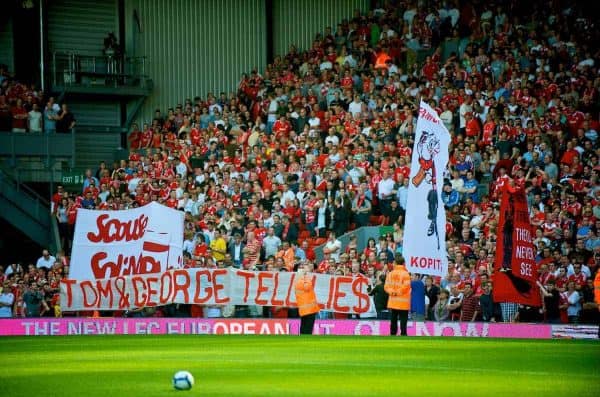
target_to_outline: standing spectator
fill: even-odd
[[[371,212],[371,203],[369,199],[365,196],[365,189],[362,185],[358,187],[358,192],[352,204],[353,218],[357,228],[368,225],[369,219]]]
[[[49,134],[56,132],[56,125],[58,117],[58,109],[59,111],[58,105],[53,102],[53,98],[50,98],[45,108],[43,117],[44,121],[43,126],[45,133]]]
[[[12,120],[12,132],[27,132],[27,123],[28,115],[26,110],[23,105],[22,99],[17,99],[16,104],[11,110]]]
[[[48,270],[52,268],[52,267],[56,261],[55,257],[51,255],[47,249],[43,249],[42,256],[37,260],[36,264],[36,268],[39,269],[44,268]]]
[[[464,284],[464,293],[463,301],[461,309],[460,317],[460,321],[464,321],[473,322],[477,319],[478,313],[480,312],[479,305],[479,297],[476,296],[470,282]]]
[[[214,237],[211,241],[209,245],[212,253],[213,259],[217,262],[222,261],[225,257],[226,252],[227,254],[227,245],[225,240],[221,234],[221,230],[217,228],[214,232]]]
[[[289,216],[283,216],[283,228],[281,237],[281,241],[290,243],[290,246],[293,242],[297,242],[298,236],[298,228],[295,223],[291,223]]]
[[[552,324],[560,324],[560,296],[559,292],[555,287],[555,281],[550,278],[545,286],[538,282],[538,285],[543,295],[544,302],[543,309],[544,307],[545,322]]]
[[[313,265],[310,263],[306,263],[299,275],[298,280],[295,284],[295,290],[298,309],[301,320],[300,334],[312,334],[316,316],[320,309],[317,301],[313,283],[314,279],[311,274],[313,270]]]
[[[433,312],[434,320],[439,322],[443,321],[447,321],[449,319],[450,313],[448,306],[449,302],[449,291],[443,288],[440,292],[439,297],[437,301],[433,307]]]
[[[7,279],[3,284],[3,288],[0,294],[0,318],[8,318],[12,317],[12,307],[14,303],[14,295],[12,292],[10,283]]]
[[[277,253],[281,244],[281,239],[275,235],[274,227],[270,227],[267,232],[267,236],[264,237],[262,241],[262,246],[264,250],[265,257],[275,256]]]
[[[490,283],[486,282],[482,285],[483,292],[479,298],[479,304],[481,311],[481,315],[482,321],[487,322],[495,322],[495,306],[491,292]]]
[[[32,109],[28,114],[28,126],[29,132],[36,133],[42,133],[42,120],[43,116],[39,109],[38,104],[34,103]]]
[[[333,230],[329,233],[329,237],[322,252],[331,255],[329,256],[337,262],[335,263],[339,263],[342,245],[341,241],[336,238],[336,234]]]
[[[567,313],[569,323],[577,324],[579,322],[579,318],[582,306],[581,303],[581,297],[580,293],[576,289],[576,285],[574,281],[569,281],[567,285],[566,297],[568,302]]]
[[[376,279],[375,285],[371,288],[369,284],[369,295],[373,297],[373,300],[377,314],[377,319],[381,320],[385,320],[389,319],[389,311],[387,308],[388,299],[388,295],[385,290],[384,287],[386,276],[382,272]]]
[[[242,241],[241,234],[235,232],[233,241],[230,241],[228,248],[228,251],[231,256],[233,263],[234,268],[241,268],[242,263],[244,258],[244,252],[243,252],[245,245]]]
[[[76,123],[76,120],[72,112],[69,111],[67,104],[62,104],[61,111],[57,113],[56,130],[57,133],[69,133],[74,127]]]
[[[389,294],[388,303],[388,309],[391,309],[391,314],[390,335],[396,335],[398,330],[398,319],[400,322],[401,336],[407,336],[407,326],[408,314],[410,309],[411,291],[411,278],[404,264],[404,258],[400,255],[396,255],[394,268],[387,276],[384,290]]]
[[[56,214],[61,242],[61,245],[68,253],[69,249],[69,235],[68,212],[68,198],[62,198],[60,204],[56,208]]]
[[[433,282],[433,277],[429,275],[425,277],[425,293],[429,300],[427,315],[427,320],[434,320],[433,308],[436,304],[439,297],[440,291],[439,287]]]
[[[23,301],[26,306],[26,317],[39,317],[48,310],[47,306],[44,300],[44,294],[40,291],[36,282],[31,282],[30,286],[26,291],[23,296]]]
[[[426,313],[426,299],[425,286],[417,273],[411,275],[411,292],[410,311],[411,319],[414,321],[424,321]]]
[[[388,214],[388,210],[390,207],[390,202],[395,199],[397,192],[394,188],[395,188],[395,183],[391,176],[390,171],[386,169],[383,172],[383,176],[381,180],[378,184],[378,196],[380,204],[380,210],[382,215],[387,216]]]

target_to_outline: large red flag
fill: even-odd
[[[501,196],[499,221],[493,281],[493,299],[497,302],[512,302],[532,306],[541,306],[541,296],[536,283],[537,277],[536,251],[532,242],[533,236],[524,189],[516,188],[505,185]]]

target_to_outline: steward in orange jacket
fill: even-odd
[[[384,290],[389,294],[388,303],[388,307],[391,311],[391,318],[390,331],[391,335],[397,335],[398,319],[400,319],[401,327],[401,335],[407,335],[407,327],[408,313],[410,309],[411,289],[411,278],[409,273],[404,265],[404,258],[398,254],[395,259],[395,264],[393,270],[387,275]]]
[[[312,271],[314,267],[310,264],[305,264],[303,273],[298,273],[298,277],[295,283],[295,292],[297,305],[301,320],[300,334],[312,334],[315,318],[320,309],[316,297],[314,289]]]

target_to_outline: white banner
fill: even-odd
[[[264,271],[258,272],[233,269],[216,269],[194,268],[172,270],[159,274],[119,277],[103,280],[62,280],[61,285],[61,307],[62,311],[93,310],[120,310],[143,307],[159,306],[174,303],[208,305],[250,305],[296,307],[294,282],[299,277],[297,273]],[[367,291],[369,281],[366,277],[334,276],[319,274],[312,274],[313,281],[318,302],[323,310],[342,313],[368,313],[371,309],[371,301]]]
[[[120,211],[102,211],[79,209],[77,215],[69,278],[76,280],[88,280],[103,279],[127,275],[162,273],[171,267],[176,268],[182,267],[183,228],[184,218],[183,212],[174,210],[160,204],[153,202],[145,206],[135,209]]]
[[[403,253],[406,263],[407,270],[412,273],[429,274],[444,277],[447,273],[447,259],[445,235],[446,219],[444,205],[442,200],[443,178],[449,157],[448,151],[450,140],[450,134],[435,111],[427,103],[421,102],[417,123],[415,141],[413,151],[405,221]]]

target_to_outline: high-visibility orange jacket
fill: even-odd
[[[595,297],[595,301],[600,307],[600,270],[597,270],[597,272],[594,281],[594,289]]]
[[[411,279],[409,273],[403,265],[395,265],[392,271],[387,276],[384,289],[389,295],[388,302],[388,309],[405,310],[410,310],[411,290]]]
[[[319,312],[320,309],[318,305],[313,283],[313,277],[308,274],[301,275],[295,283],[295,291],[297,304],[300,316],[304,316]]]

